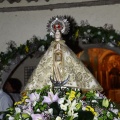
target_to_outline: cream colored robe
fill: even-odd
[[[39,89],[46,85],[52,85],[52,82],[50,80],[50,75],[53,79],[53,75],[54,57],[54,47],[59,43],[62,50],[62,63],[63,61],[62,67],[64,72],[61,73],[62,77],[63,80],[67,79],[68,75],[69,77],[69,81],[63,86],[68,87],[72,87],[79,88],[83,90],[98,90],[102,91],[102,87],[100,85],[97,81],[85,66],[77,57],[73,52],[65,43],[63,40],[59,40],[61,41],[53,41],[48,49],[41,59],[37,67],[36,68],[33,72],[27,84],[24,89],[24,90],[28,90]]]

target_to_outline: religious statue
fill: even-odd
[[[34,71],[33,72],[27,84],[24,89],[24,90],[28,90],[39,89],[46,85],[51,85],[62,87],[67,87],[78,88],[82,90],[98,90],[102,91],[102,88],[98,82],[90,72],[85,66],[77,57],[70,48],[66,45],[64,40],[62,40],[61,35],[61,34],[65,34],[68,32],[69,28],[69,24],[67,20],[63,18],[57,17],[56,17],[49,23],[49,27],[48,31],[54,34],[55,39],[51,44],[50,46],[41,59],[38,65]]]

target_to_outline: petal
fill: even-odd
[[[44,99],[42,103],[46,103],[51,104],[52,102],[50,98],[46,96],[44,96]]]
[[[54,102],[58,101],[59,97],[58,99],[58,94],[56,93],[53,97],[53,102]]]

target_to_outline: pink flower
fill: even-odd
[[[48,92],[48,96],[44,96],[44,98],[43,103],[47,103],[50,104],[54,102],[57,102],[59,98],[58,99],[58,95],[57,92],[54,96],[53,92]]]
[[[29,95],[30,101],[38,101],[39,99],[40,94],[39,94],[35,92],[36,93],[32,93]]]
[[[41,115],[43,114],[33,114],[31,115],[32,119],[33,120],[44,120],[43,116]]]
[[[29,114],[29,116],[32,112],[33,114],[33,108],[30,106],[26,107],[24,110],[23,108],[23,112]]]

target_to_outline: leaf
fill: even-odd
[[[22,113],[22,117],[25,119],[30,117],[30,115],[26,113]]]
[[[16,114],[14,118],[16,119],[14,120],[19,120],[20,116],[20,113]]]

